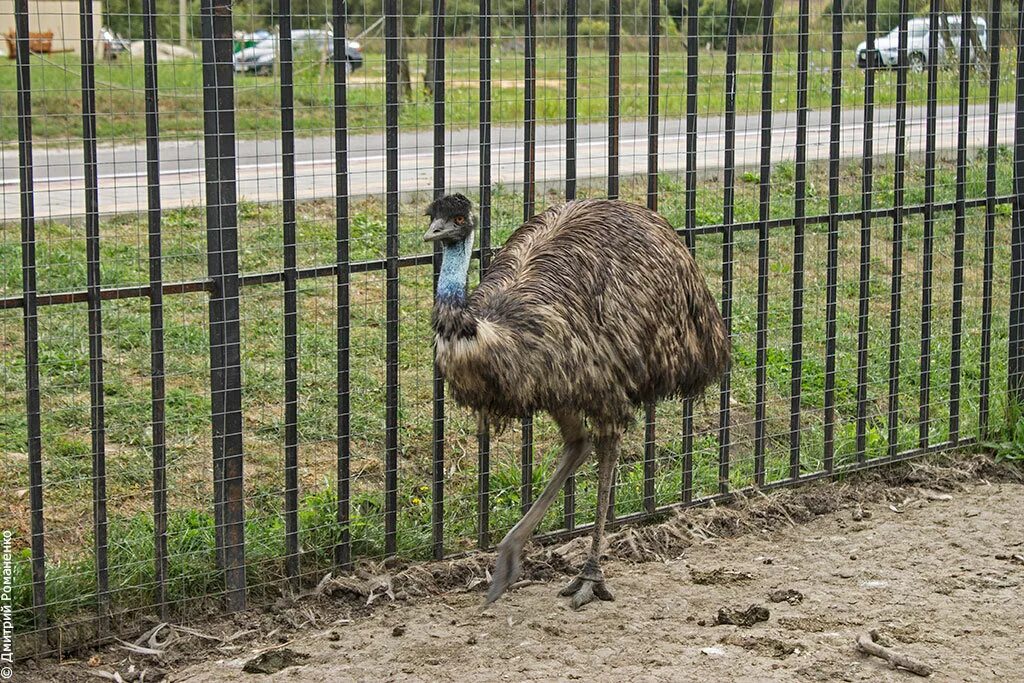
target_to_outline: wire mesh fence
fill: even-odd
[[[434,366],[430,315],[439,257],[420,242],[428,200],[453,190],[468,194],[480,215],[476,279],[520,221],[564,200],[617,197],[663,212],[689,246],[720,301],[733,341],[734,365],[703,401],[671,401],[647,408],[627,438],[613,493],[616,522],[641,520],[673,506],[707,503],[753,486],[767,489],[983,441],[1012,424],[1014,390],[1021,384],[1024,295],[1024,21],[1019,3],[933,0],[694,0],[424,1],[401,0],[126,2],[16,0],[0,7],[9,58],[0,63],[0,381],[0,524],[13,538],[13,620],[26,650],[49,650],[103,639],[151,616],[184,621],[213,604],[232,611],[315,582],[326,572],[392,556],[420,560],[491,547],[530,504],[558,455],[557,429],[545,415],[530,416],[502,434],[478,434],[476,418],[448,400]],[[594,520],[594,468],[585,465],[542,525],[543,538],[581,532]]]

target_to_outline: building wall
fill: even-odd
[[[76,54],[80,52],[80,27],[79,2],[75,0],[29,0],[29,16],[30,32],[53,32],[53,50],[69,50]],[[15,31],[14,0],[0,0],[0,36]],[[102,2],[93,1],[94,36],[98,37],[102,21]],[[6,54],[7,49],[6,42],[0,38],[0,53]],[[96,49],[97,60],[101,55],[98,42]]]

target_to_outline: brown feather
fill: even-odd
[[[573,202],[544,211],[518,228],[494,259],[485,277],[461,307],[438,303],[434,314],[438,361],[455,400],[498,422],[542,411],[573,411],[586,416],[594,424],[628,426],[638,406],[664,398],[697,396],[722,374],[730,360],[730,345],[719,309],[688,249],[663,217],[640,206],[618,201],[592,200]]]

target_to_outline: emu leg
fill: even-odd
[[[610,497],[614,471],[619,456],[620,434],[612,437],[600,438],[597,443],[597,452],[599,464],[598,479],[598,496],[597,515],[593,531],[591,551],[579,575],[559,593],[563,596],[572,596],[571,605],[573,609],[578,609],[597,598],[604,601],[611,601],[615,598],[605,585],[603,573],[600,568],[600,556],[606,522],[610,505]]]
[[[559,425],[564,441],[563,453],[550,482],[520,521],[513,527],[499,544],[495,569],[485,603],[489,604],[496,600],[520,575],[522,550],[533,531],[563,487],[566,480],[590,454],[592,444],[581,417],[577,415],[553,415]]]

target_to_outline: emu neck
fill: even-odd
[[[448,340],[473,338],[476,333],[476,321],[467,307],[466,292],[469,266],[473,243],[472,232],[463,242],[444,246],[442,265],[438,281],[436,298],[432,318],[433,327],[439,337]]]
[[[460,305],[465,303],[469,267],[474,237],[472,231],[464,241],[444,246],[442,260],[442,265],[437,286],[437,303],[446,303],[450,305]]]

